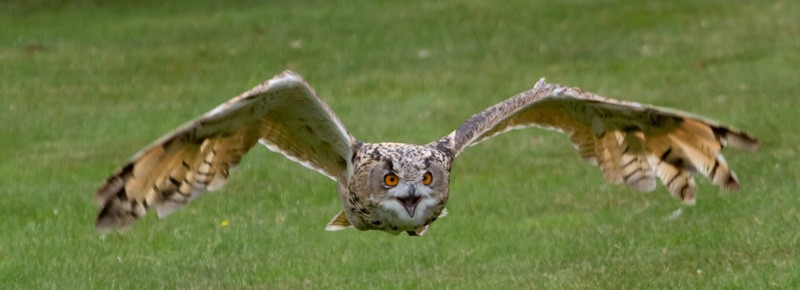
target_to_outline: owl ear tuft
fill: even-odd
[[[350,228],[354,228],[347,218],[344,211],[342,210],[326,225],[325,230],[328,231],[337,231],[346,229]]]

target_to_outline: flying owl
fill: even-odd
[[[453,132],[428,144],[418,145],[395,143],[364,143],[353,137],[329,107],[297,73],[286,71],[234,98],[161,138],[135,155],[132,160],[109,178],[96,194],[96,200],[102,207],[95,225],[100,230],[128,227],[154,207],[162,218],[205,192],[218,189],[227,181],[232,170],[253,146],[258,143],[334,180],[343,208],[326,226],[327,231],[354,227],[360,230],[379,230],[395,234],[405,232],[413,236],[422,235],[437,218],[446,215],[451,165],[466,148],[504,132],[533,126],[560,131],[566,134],[583,159],[600,168],[605,179],[613,183],[624,183],[638,191],[653,191],[660,179],[671,195],[688,204],[695,203],[695,173],[700,173],[712,183],[728,190],[737,190],[740,186],[737,178],[720,153],[724,146],[756,150],[759,141],[747,133],[689,114],[667,109],[605,98],[574,88],[538,81],[534,87],[472,116]]]

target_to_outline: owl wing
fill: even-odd
[[[640,191],[653,191],[656,186],[656,176],[664,184],[671,194],[688,204],[694,204],[695,188],[693,173],[698,172],[710,179],[712,183],[729,190],[739,189],[737,177],[727,164],[720,152],[723,147],[728,145],[742,149],[756,149],[759,145],[757,140],[747,133],[689,114],[668,109],[605,98],[574,88],[545,83],[543,78],[534,87],[471,117],[456,130],[447,136],[431,144],[455,157],[467,147],[509,130],[534,126],[559,131],[567,134],[582,158],[591,164],[599,166],[606,180],[613,183],[624,183]]]
[[[299,75],[287,70],[266,82],[234,98],[161,138],[135,155],[130,162],[109,178],[96,194],[96,200],[103,207],[96,221],[97,229],[123,228],[129,226],[154,206],[161,217],[173,212],[205,191],[218,189],[225,183],[231,171],[257,142],[335,180],[345,176],[352,153],[351,146],[352,138],[327,104],[320,99],[309,85]]]

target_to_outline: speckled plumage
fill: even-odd
[[[347,213],[349,221],[355,228],[367,230],[382,230],[395,233],[406,231],[424,232],[423,226],[427,226],[443,212],[448,196],[449,174],[452,158],[432,147],[397,143],[386,143],[364,144],[359,143],[355,145],[353,161],[354,172],[349,178],[346,187],[342,186],[339,193],[344,209]],[[423,199],[420,203],[426,206],[416,208],[425,214],[413,217],[413,223],[407,223],[402,220],[405,212],[389,211],[381,211],[375,210],[382,206],[381,201],[391,203],[394,198],[383,189],[369,182],[370,176],[374,174],[376,167],[383,170],[378,176],[382,177],[387,172],[394,172],[403,180],[417,182],[422,179],[424,173],[431,170],[433,166],[438,167],[437,173],[442,173],[433,179],[437,182],[428,187],[438,190],[423,192],[424,188],[416,189],[417,193],[433,197],[429,199]],[[429,207],[431,211],[425,211]]]
[[[437,218],[446,215],[444,207],[448,199],[450,172],[453,161],[465,148],[509,130],[535,126],[556,130],[567,134],[583,159],[600,168],[606,181],[626,184],[640,191],[653,191],[656,187],[656,179],[660,179],[671,194],[691,205],[695,200],[694,173],[701,173],[713,183],[731,191],[739,188],[738,180],[720,153],[724,145],[751,150],[759,147],[756,139],[746,133],[682,112],[605,98],[573,88],[538,81],[533,88],[472,116],[456,130],[440,139],[425,145],[393,143],[363,143],[350,135],[334,113],[299,75],[287,71],[229,101],[160,139],[137,154],[98,190],[95,198],[103,207],[95,224],[98,229],[125,228],[155,207],[161,217],[170,214],[205,191],[219,189],[228,179],[230,171],[257,142],[335,180],[343,208],[327,225],[328,231],[353,227],[363,230],[380,230],[396,234],[423,235]]]

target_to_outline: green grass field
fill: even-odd
[[[532,1],[504,3],[485,1],[273,1],[269,2],[161,1],[16,1],[0,3],[0,252],[0,289],[173,289],[422,288],[481,289],[548,288],[562,289],[721,288],[800,288],[800,172],[799,151],[800,103],[800,1]],[[535,129],[509,133],[466,151],[454,166],[448,217],[437,221],[422,239],[360,231],[324,232],[324,225],[340,208],[334,182],[261,147],[249,153],[224,189],[208,194],[164,220],[149,216],[123,235],[111,234],[103,238],[94,230],[94,191],[128,157],[164,133],[287,68],[301,73],[330,105],[355,136],[366,142],[387,141],[425,143],[449,133],[470,115],[532,86],[539,77],[612,97],[691,111],[751,132],[763,142],[759,152],[725,151],[743,186],[739,192],[725,192],[698,178],[698,203],[673,220],[666,218],[682,205],[661,188],[645,194],[604,182],[599,170],[585,164],[562,134]]]

